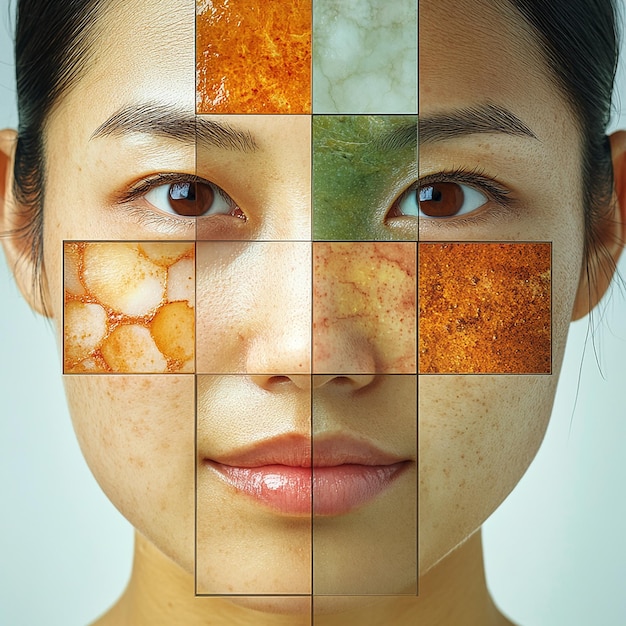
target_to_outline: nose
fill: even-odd
[[[235,374],[283,376],[311,374],[311,243],[303,241],[250,242],[198,242],[197,263],[197,345],[196,368],[201,374]]]
[[[417,353],[416,348],[416,244],[412,242],[315,242],[313,255],[313,373],[318,374],[412,374],[416,372]]]
[[[243,374],[256,377],[258,384],[272,387],[289,379],[299,387],[321,386],[330,382],[358,387],[373,374],[416,373],[416,244],[412,242],[355,243],[335,243],[296,241],[261,242],[257,241],[219,242],[198,242],[197,265],[198,284],[197,301],[197,372],[204,374]],[[306,382],[306,377],[312,375],[329,376]]]
[[[291,375],[253,375],[250,377],[256,385],[268,391],[277,391],[284,385],[291,383],[301,390],[311,392],[324,387],[331,387],[344,390],[350,392],[359,390],[371,384],[375,379],[375,375],[371,374],[367,375],[313,375],[293,374]]]

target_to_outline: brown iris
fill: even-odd
[[[168,193],[170,206],[176,213],[182,216],[195,217],[203,215],[211,209],[215,198],[215,193],[212,187],[206,183],[189,181],[191,182],[176,183],[171,185]]]
[[[419,207],[424,214],[430,217],[450,217],[456,215],[462,207],[464,200],[464,194],[460,185],[456,183],[446,182],[425,185],[419,188],[418,194]]]

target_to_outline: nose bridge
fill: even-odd
[[[291,375],[290,374],[311,374],[311,320],[312,298],[311,243],[307,241],[297,242],[266,242],[260,245],[255,257],[255,270],[251,284],[253,291],[251,302],[254,308],[250,313],[255,322],[249,326],[248,349],[246,360],[246,373]]]
[[[204,242],[198,247],[197,338],[196,363],[199,374],[254,374],[287,376],[293,374],[326,374],[342,376],[357,374],[415,374],[417,365],[416,258],[417,246],[416,242],[331,242],[289,241],[257,242]]]

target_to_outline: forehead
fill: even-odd
[[[94,43],[84,76],[77,86],[82,98],[91,92],[98,95],[92,99],[90,107],[84,107],[84,114],[90,117],[90,111],[101,116],[104,110],[114,111],[132,98],[140,98],[145,101],[156,101],[195,111],[195,2],[188,0],[168,0],[167,10],[156,0],[139,0],[131,3],[114,1],[101,13],[98,26],[93,33]]]
[[[560,94],[544,60],[543,52],[525,20],[507,0],[463,0],[457,3],[450,0],[421,0],[419,32],[419,80],[420,112],[432,111],[444,105],[455,106],[464,104],[469,100],[496,100],[504,105],[521,107],[529,113],[557,104]]]

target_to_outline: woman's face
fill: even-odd
[[[65,382],[75,430],[88,463],[110,499],[146,538],[192,576],[196,561],[199,593],[310,593],[312,565],[314,592],[324,594],[415,593],[418,529],[420,574],[428,570],[479,527],[519,480],[541,443],[551,409],[582,262],[583,235],[578,134],[571,114],[518,22],[491,3],[420,0],[420,121],[427,129],[429,120],[491,105],[510,111],[535,135],[468,132],[425,136],[419,147],[419,176],[433,181],[444,172],[465,172],[462,184],[485,195],[480,207],[458,218],[419,217],[420,241],[552,241],[552,375],[416,376],[415,307],[417,217],[393,212],[393,204],[415,180],[415,152],[396,152],[372,166],[377,173],[393,162],[393,171],[370,195],[378,204],[358,215],[359,231],[387,244],[312,245],[311,144],[311,116],[217,116],[214,120],[254,139],[255,149],[241,150],[183,140],[164,132],[123,129],[95,138],[93,133],[119,110],[133,108],[135,129],[159,107],[168,107],[167,115],[193,119],[195,102],[194,3],[179,0],[165,12],[156,0],[110,9],[97,35],[98,52],[84,75],[51,116],[47,129],[45,221],[45,262],[50,308],[61,336],[63,315],[62,240],[197,240],[197,359],[202,375],[71,375]],[[275,505],[233,487],[214,466],[269,440],[287,447],[312,435],[322,449],[366,443],[375,447],[379,466],[398,465],[398,474],[353,508],[333,506],[313,518],[289,505]],[[169,205],[152,206],[146,198],[118,201],[139,180],[170,172],[198,176],[220,187],[236,205],[197,220],[162,213]],[[507,204],[497,203],[483,181],[493,179],[508,191]],[[337,179],[329,197],[350,194]],[[196,477],[198,517],[197,538],[193,527]],[[381,120],[380,133],[393,128],[393,118]],[[324,180],[313,183],[316,194],[324,191]],[[345,313],[356,299],[360,310]],[[354,163],[373,162],[356,154]]]

